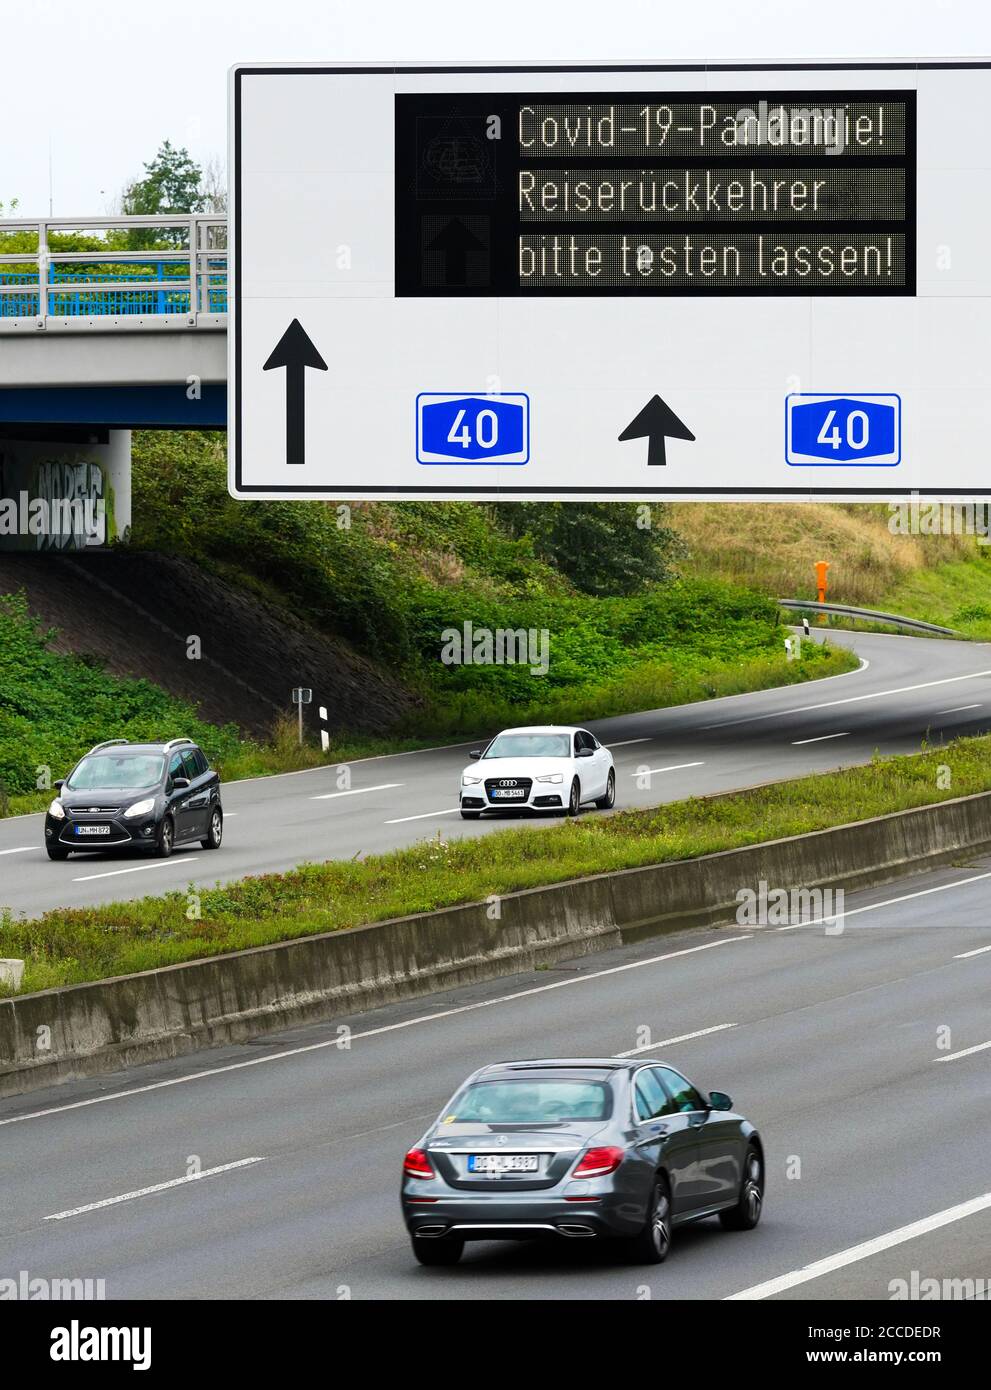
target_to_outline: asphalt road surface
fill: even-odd
[[[844,931],[827,937],[819,927],[698,930],[264,1039],[0,1102],[0,1278],[103,1278],[108,1298],[694,1299],[890,1299],[900,1279],[991,1280],[990,927],[991,858],[847,896]],[[762,1131],[769,1161],[764,1220],[755,1232],[728,1233],[713,1219],[677,1234],[672,1255],[663,1267],[623,1264],[605,1243],[473,1244],[454,1269],[425,1269],[415,1265],[400,1216],[398,1193],[401,1158],[470,1070],[495,1059],[628,1052],[672,1062],[705,1087],[725,1089]]]
[[[924,736],[935,739],[991,730],[991,645],[838,631],[829,640],[853,647],[864,663],[859,671],[806,684],[591,722],[589,727],[612,748],[617,767],[617,807],[646,806],[867,761],[878,751],[887,754],[916,750]],[[282,870],[302,862],[351,857],[405,846],[441,831],[446,837],[487,834],[516,822],[511,816],[464,823],[457,812],[457,787],[470,744],[351,762],[351,787],[341,790],[337,766],[225,785],[225,842],[218,853],[182,846],[169,862],[122,853],[115,856],[76,854],[63,863],[49,861],[43,849],[43,816],[33,815],[0,820],[0,906],[31,916],[53,907],[93,904]]]

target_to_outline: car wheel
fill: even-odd
[[[156,857],[167,858],[172,855],[174,847],[174,826],[170,817],[165,817],[162,822],[155,848]]]
[[[571,816],[578,816],[581,802],[581,793],[580,784],[577,776],[573,781],[566,810],[566,815]]]
[[[413,1253],[420,1264],[428,1266],[448,1266],[456,1264],[460,1260],[464,1247],[464,1241],[452,1238],[438,1237],[419,1239],[411,1237]]]
[[[596,800],[596,806],[600,809],[610,809],[614,806],[616,793],[615,772],[611,769],[608,776],[606,791],[604,795]]]
[[[641,1233],[627,1242],[630,1257],[636,1262],[660,1264],[666,1259],[670,1249],[672,1237],[670,1191],[667,1179],[661,1174],[654,1183],[647,1209],[645,1224]]]
[[[203,849],[214,850],[219,849],[222,842],[223,832],[223,817],[219,808],[214,808],[210,818],[207,837],[200,841]]]
[[[757,1226],[762,1211],[764,1191],[763,1165],[760,1154],[753,1145],[748,1147],[744,1163],[744,1171],[738,1203],[735,1207],[719,1213],[720,1220],[724,1228],[732,1230],[750,1230]]]
[[[62,861],[68,858],[70,852],[69,848],[56,841],[46,841],[46,848],[48,856],[51,860]]]
[[[481,813],[480,811],[471,811],[461,810],[460,815],[463,820],[476,820],[480,819]]]

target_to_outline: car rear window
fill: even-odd
[[[516,1123],[555,1123],[578,1120],[604,1120],[611,1114],[611,1092],[605,1084],[596,1081],[519,1078],[475,1083],[462,1092],[449,1112],[457,1123],[511,1124]]]

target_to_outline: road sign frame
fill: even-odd
[[[788,74],[824,74],[822,85],[800,88],[811,96],[830,87],[828,74],[879,74],[878,84],[844,87],[842,79],[834,78],[831,92],[900,94],[900,89],[882,83],[898,74],[991,70],[989,60],[840,60],[824,62],[605,64],[357,64],[318,65],[237,64],[230,73],[232,201],[230,379],[232,390],[230,421],[230,478],[232,495],[247,498],[299,497],[397,499],[404,497],[594,499],[761,498],[787,500],[800,497],[870,501],[911,495],[983,498],[991,489],[977,486],[927,486],[908,480],[883,486],[872,479],[870,489],[851,486],[823,486],[821,482],[744,485],[655,482],[653,477],[632,487],[615,483],[540,486],[521,481],[522,470],[510,481],[496,485],[489,483],[447,485],[432,480],[421,482],[252,483],[245,480],[242,455],[243,397],[241,283],[242,193],[242,85],[244,78],[262,76],[401,76],[407,78],[456,76],[478,78],[472,90],[484,88],[486,76],[504,79],[510,74],[520,74],[520,87],[538,75],[552,84],[556,75],[569,73],[588,78],[601,75],[602,82],[587,93],[609,87],[609,74],[697,74],[699,88],[709,81],[714,97],[725,89],[713,80],[717,74],[781,74],[781,84],[788,84]],[[906,214],[911,252],[910,278],[914,281],[917,210],[910,199]],[[881,395],[900,394],[900,380],[882,383]],[[750,97],[762,96],[764,88],[746,88]],[[904,290],[905,298],[915,294],[914,284]],[[805,389],[811,395],[817,383],[810,381]],[[733,83],[727,80],[725,91],[732,96]],[[694,415],[688,415],[686,425],[695,426]],[[550,85],[538,89],[552,94],[555,89]],[[663,372],[657,386],[664,391]],[[415,441],[409,450],[415,459]],[[780,400],[790,393],[782,388]]]

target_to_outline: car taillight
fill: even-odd
[[[403,1170],[406,1175],[418,1178],[430,1179],[434,1177],[435,1173],[428,1156],[424,1150],[419,1148],[412,1148],[405,1156]]]
[[[623,1160],[624,1150],[616,1146],[592,1147],[583,1155],[573,1172],[572,1177],[588,1178],[606,1175],[615,1171]]]

